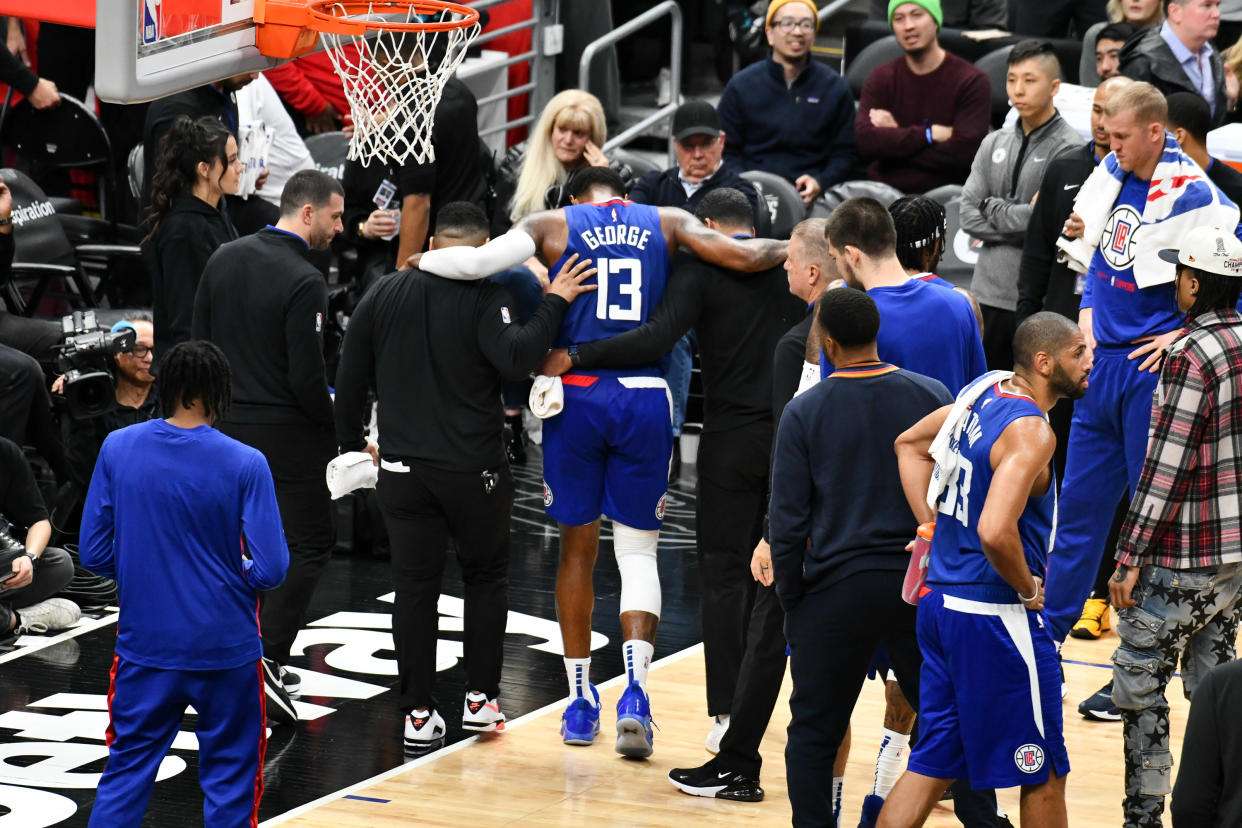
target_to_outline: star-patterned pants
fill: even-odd
[[[1122,712],[1125,760],[1124,828],[1161,828],[1165,796],[1170,793],[1173,761],[1169,745],[1169,706],[1164,692],[1181,659],[1183,689],[1189,700],[1202,677],[1213,667],[1234,659],[1242,594],[1242,564],[1233,563],[1213,568],[1176,570],[1155,566],[1144,567],[1132,594],[1137,606],[1118,611],[1120,645],[1111,657],[1114,664],[1113,700]]]

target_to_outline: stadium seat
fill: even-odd
[[[960,214],[960,194],[944,202],[947,228],[945,249],[937,268],[937,275],[960,287],[969,288],[981,242],[973,238],[961,229]],[[947,188],[937,188],[943,190]]]
[[[959,197],[963,189],[962,185],[954,184],[949,184],[927,191],[924,195],[925,197],[946,207],[952,199]]]
[[[1013,45],[1008,45],[986,54],[977,60],[974,65],[987,76],[991,89],[992,115],[992,126],[998,128],[1002,125],[1010,105],[1006,89],[1007,63],[1009,53],[1013,50]]]
[[[770,223],[769,232],[770,237],[780,239],[788,239],[795,225],[806,217],[806,209],[801,197],[791,183],[781,176],[763,171],[753,170],[741,173],[741,177],[753,184],[761,199],[767,206]]]
[[[333,177],[339,182],[343,179],[349,144],[349,139],[343,132],[335,131],[308,136],[305,140],[305,144],[317,169]]]
[[[88,256],[111,263],[119,259],[141,259],[141,250],[137,245],[93,244],[73,246],[45,193],[28,177],[15,169],[0,170],[0,177],[12,192],[13,235],[15,250],[10,279],[3,287],[4,300],[10,311],[32,317],[45,297],[56,296],[77,307],[95,307],[107,290],[110,272],[107,268],[100,273],[98,284],[93,287],[79,260],[79,256]]]
[[[842,203],[850,198],[861,197],[874,198],[886,207],[904,194],[901,191],[886,183],[868,180],[854,180],[840,183],[828,189],[812,206],[810,213],[811,217],[827,217]]]
[[[903,50],[895,37],[890,35],[872,42],[862,49],[857,56],[846,58],[844,76],[856,100],[860,97],[863,84],[870,72],[882,65],[904,54]]]
[[[609,160],[619,161],[629,166],[633,173],[635,180],[639,179],[649,172],[663,170],[659,165],[645,157],[618,147],[607,152]]]

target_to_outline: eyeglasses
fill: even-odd
[[[129,353],[136,358],[141,359],[152,353],[153,348],[142,345],[135,345]]]
[[[772,22],[773,28],[783,32],[789,32],[795,29],[799,31],[806,32],[814,31],[816,23],[814,19],[805,19],[783,18]]]

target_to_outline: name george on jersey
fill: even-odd
[[[595,250],[602,245],[627,245],[641,250],[645,250],[652,231],[641,227],[622,224],[599,226],[581,231],[580,235],[589,249]]]

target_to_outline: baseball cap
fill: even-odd
[[[1218,227],[1198,227],[1189,232],[1180,247],[1160,250],[1158,254],[1162,260],[1175,264],[1180,264],[1210,273],[1232,277],[1242,277],[1242,242],[1237,239],[1232,230],[1224,230]]]
[[[680,106],[676,111],[673,118],[672,129],[674,140],[681,141],[698,134],[718,136],[721,130],[721,123],[714,107],[709,102],[698,100],[691,100]]]

